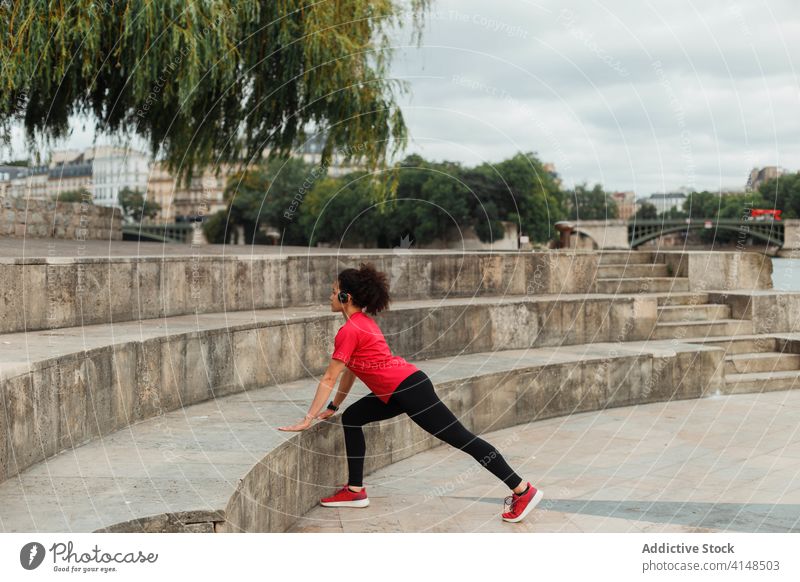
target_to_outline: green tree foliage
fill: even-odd
[[[325,166],[306,163],[300,158],[293,157],[286,159],[275,158],[268,163],[255,166],[232,177],[228,182],[224,195],[228,205],[230,226],[244,226],[245,243],[260,242],[260,236],[266,226],[273,226],[282,231],[282,244],[295,245],[305,245],[308,241],[306,232],[297,218],[304,200],[319,180],[324,179],[327,170]]]
[[[590,191],[586,184],[581,184],[566,193],[569,207],[569,218],[572,220],[607,220],[619,218],[618,209],[613,199],[607,195],[600,184],[596,184]]]
[[[751,209],[758,208],[770,208],[770,204],[763,199],[761,194],[757,192],[721,195],[717,192],[701,191],[703,192],[692,192],[684,202],[683,209],[688,216],[695,219],[715,219],[742,220],[748,218]],[[742,235],[738,232],[729,230],[711,229],[704,229],[698,232],[701,241],[708,244],[728,244],[736,242]]]
[[[152,219],[156,217],[162,208],[158,203],[146,199],[145,195],[140,190],[132,190],[126,187],[121,190],[118,195],[118,200],[122,210],[123,217],[128,220],[134,222],[142,222],[144,218]]]
[[[459,164],[449,163],[435,164],[422,186],[421,191],[421,201],[414,204],[415,212],[417,219],[417,227],[414,233],[418,241],[427,243],[439,238],[445,238],[451,229],[463,229],[473,223],[471,210],[474,205],[471,200],[472,194],[461,179],[463,170]]]
[[[246,243],[258,243],[266,226],[272,226],[281,231],[281,244],[314,246],[318,244],[388,248],[426,244],[446,239],[453,240],[471,226],[484,243],[504,237],[503,220],[522,224],[522,232],[543,243],[551,236],[552,223],[564,217],[562,192],[533,154],[519,154],[498,164],[467,168],[452,162],[429,162],[417,155],[408,156],[393,169],[397,178],[396,196],[385,198],[375,190],[385,186],[368,171],[359,171],[336,177],[327,177],[324,166],[308,164],[297,158],[271,160],[231,177],[224,192],[229,209],[208,219],[204,229],[209,242],[232,242],[232,233],[242,228]]]
[[[533,242],[544,242],[549,240],[556,234],[553,225],[567,216],[564,195],[549,172],[545,170],[542,163],[533,152],[520,153],[494,166],[492,176],[503,185],[503,192],[497,205],[502,220],[518,220],[521,225],[520,234],[527,234]]]
[[[706,191],[700,192],[693,192],[686,197],[683,204],[683,209],[690,218],[713,218],[718,217],[722,198],[718,194]]]
[[[769,208],[782,210],[782,218],[796,218],[800,217],[800,174],[785,174],[779,177],[770,180],[760,186],[758,192],[762,201],[760,208]]]
[[[381,198],[371,193],[372,185],[365,174],[359,173],[325,180],[315,187],[305,204],[301,220],[312,244],[320,242],[342,245],[345,241],[384,248],[402,246],[404,238],[419,245],[446,239],[454,240],[470,226],[482,241],[487,242],[503,238],[504,230],[501,221],[511,221],[521,225],[523,234],[529,234],[533,240],[544,241],[551,237],[552,223],[563,218],[562,198],[558,187],[533,154],[529,153],[515,156],[498,164],[483,164],[472,169],[452,162],[429,162],[417,155],[410,155],[397,165],[397,188],[395,197],[378,203],[371,202]]]
[[[61,202],[78,202],[92,204],[93,202],[92,196],[90,192],[84,188],[80,188],[82,189],[66,191],[52,198],[55,200]]]
[[[299,220],[308,237],[310,244],[315,245],[319,242],[329,243],[333,246],[375,246],[385,225],[382,209],[383,203],[375,203],[375,183],[367,172],[355,172],[338,178],[329,178],[319,181],[309,194],[304,202],[302,215]]]
[[[661,213],[660,213],[659,217],[668,220],[672,220],[683,219],[687,218],[687,214],[682,208],[672,207]]]
[[[28,167],[29,165],[29,160],[25,159],[23,160],[12,160],[5,162],[0,163],[0,165],[19,167]]]
[[[388,75],[391,30],[409,14],[418,39],[428,0],[410,0],[407,13],[396,0],[293,1],[251,0],[75,0],[70,2],[23,0],[0,3],[0,132],[7,145],[12,123],[23,122],[30,142],[41,134],[54,139],[68,135],[72,115],[92,115],[100,132],[138,134],[149,141],[153,155],[164,153],[169,170],[188,180],[195,169],[222,163],[258,159],[266,147],[271,154],[286,155],[311,127],[326,131],[327,139],[323,154],[326,160],[335,148],[376,168],[405,145],[407,131],[396,97],[408,88]]]
[[[228,210],[219,210],[219,211],[207,217],[203,222],[202,228],[206,239],[210,244],[222,244],[232,242],[233,231],[227,228],[228,222]]]
[[[633,220],[654,220],[658,218],[658,212],[656,206],[649,202],[643,202],[640,206],[639,210],[636,213]]]

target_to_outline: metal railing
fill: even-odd
[[[122,226],[123,240],[181,243],[187,244],[191,242],[194,231],[193,223],[186,222],[182,223],[160,224],[126,224]]]

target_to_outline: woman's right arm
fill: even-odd
[[[349,369],[347,367],[340,378],[338,389],[336,394],[332,400],[334,405],[338,407],[344,401],[350,390],[357,376]]]
[[[339,379],[339,386],[337,391],[332,400],[333,404],[338,407],[343,402],[354,382],[355,376],[349,369],[345,368]],[[318,419],[322,420],[326,419],[336,413],[332,410],[325,408],[317,415]]]

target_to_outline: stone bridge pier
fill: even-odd
[[[574,225],[570,242],[570,248],[584,249],[598,249],[619,250],[630,249],[628,238],[628,223],[624,220],[578,220],[568,222]]]

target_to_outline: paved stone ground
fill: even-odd
[[[198,245],[151,242],[85,240],[4,238],[0,236],[0,258],[31,258],[66,257],[71,258],[94,257],[195,256],[249,255],[356,254],[360,253],[377,254],[393,254],[393,249],[324,248],[320,247],[265,245]],[[449,253],[462,254],[466,252],[496,253],[516,251],[470,251],[437,249],[436,250],[402,249],[402,253]]]
[[[800,409],[800,391],[784,391],[642,405],[552,419],[481,435],[498,449],[521,476],[543,490],[544,499],[525,521],[513,525],[500,520],[504,497],[511,492],[470,456],[445,444],[366,476],[364,482],[372,503],[364,509],[317,507],[304,516],[291,531],[300,532],[685,532],[712,531],[749,532],[800,532],[800,431],[797,420]]]

